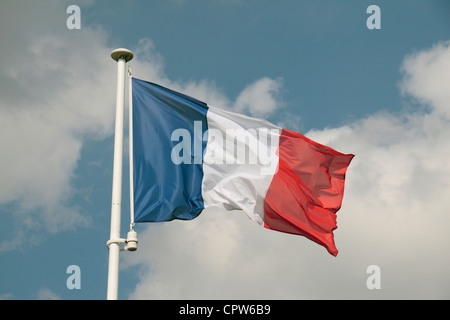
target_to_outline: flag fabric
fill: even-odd
[[[336,212],[340,209],[343,197],[346,171],[354,155],[342,153],[313,141],[299,133],[284,129],[266,121],[219,109],[188,96],[153,83],[132,78],[133,137],[133,172],[135,222],[156,222],[176,219],[189,220],[196,218],[206,207],[218,207],[228,210],[240,210],[245,212],[250,219],[269,229],[303,236],[325,247],[331,255],[337,255],[333,232],[337,228]]]

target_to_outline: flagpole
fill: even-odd
[[[123,125],[124,111],[125,89],[125,81],[126,63],[133,59],[133,53],[126,49],[120,48],[112,51],[111,56],[118,64],[117,82],[115,134],[112,193],[111,222],[110,239],[107,243],[109,248],[109,258],[108,275],[107,300],[118,300],[119,263],[120,243],[124,241],[120,237],[121,211],[122,185],[123,140]]]

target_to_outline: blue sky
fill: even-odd
[[[347,187],[335,234],[339,255],[335,259],[309,240],[264,230],[238,214],[204,212],[196,221],[138,225],[139,251],[121,253],[120,299],[246,298],[297,299],[361,298],[368,299],[450,298],[450,278],[448,252],[449,161],[450,79],[450,1],[382,1],[251,1],[229,0],[205,1],[183,0],[149,1],[5,1],[0,3],[0,52],[3,59],[0,63],[0,222],[0,299],[105,299],[106,292],[111,196],[116,64],[108,54],[117,47],[127,47],[136,54],[131,64],[134,76],[169,86],[216,106],[264,118],[357,157],[349,169]],[[66,29],[67,7],[73,3],[81,8],[81,30]],[[366,286],[367,266],[380,266],[382,289],[370,291]],[[374,4],[381,8],[381,30],[368,30],[366,7]],[[124,166],[122,234],[128,232],[128,165]],[[66,268],[77,264],[81,271],[81,289],[68,290]]]

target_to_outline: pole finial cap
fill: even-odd
[[[111,57],[116,61],[120,60],[118,59],[123,59],[127,62],[133,59],[134,55],[133,54],[130,50],[123,48],[119,48],[114,50],[111,52]]]

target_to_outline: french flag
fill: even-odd
[[[158,222],[176,219],[189,220],[196,218],[206,207],[218,207],[228,210],[240,210],[245,212],[250,219],[269,229],[303,236],[325,247],[335,257],[338,252],[334,242],[333,230],[337,229],[336,212],[340,209],[343,197],[346,171],[354,155],[341,153],[311,140],[299,133],[287,130],[265,121],[219,109],[188,96],[153,83],[132,78],[133,189],[135,222]]]

